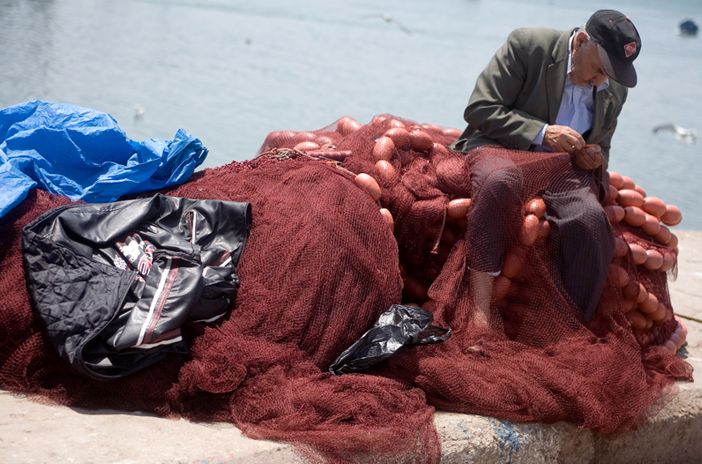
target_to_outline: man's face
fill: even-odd
[[[608,78],[603,68],[600,60],[596,43],[588,38],[587,33],[579,31],[574,39],[573,46],[570,78],[575,85],[584,85],[591,84],[595,86],[601,86]]]

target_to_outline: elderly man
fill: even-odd
[[[595,193],[607,185],[606,168],[612,136],[627,95],[627,88],[636,86],[637,77],[632,63],[640,53],[641,41],[636,28],[628,17],[615,10],[599,10],[591,16],[584,27],[566,31],[538,28],[524,28],[513,31],[478,78],[464,115],[468,125],[454,147],[465,152],[487,144],[519,150],[566,152],[571,154],[573,172],[567,180],[550,186],[542,192],[548,208],[547,216],[559,245],[556,259],[561,272],[563,286],[585,319],[592,317],[601,293],[612,256],[611,230]],[[468,262],[475,301],[474,323],[480,326],[487,322],[492,280],[500,271],[507,244],[502,231],[507,226],[499,220],[484,221],[485,217],[509,217],[489,213],[522,206],[517,203],[523,179],[520,171],[508,158],[487,156],[478,151],[470,160],[474,202],[468,237],[472,252]],[[599,181],[593,187],[593,176]]]

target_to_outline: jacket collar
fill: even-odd
[[[565,84],[566,72],[568,57],[568,45],[570,36],[575,29],[568,31],[564,31],[558,39],[552,53],[552,58],[553,62],[547,67],[546,74],[546,87],[548,110],[548,123],[553,124],[557,116]]]
[[[592,129],[587,141],[592,140],[597,140],[604,128],[604,119],[606,113],[610,112],[609,108],[612,106],[611,82],[609,87],[601,91],[595,93],[594,109],[594,113]]]

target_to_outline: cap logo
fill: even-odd
[[[635,41],[633,41],[623,46],[624,47],[625,57],[628,58],[635,54],[637,49],[637,45]]]

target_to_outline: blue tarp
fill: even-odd
[[[111,115],[73,105],[40,101],[31,101],[0,110],[0,217],[4,216],[23,200],[31,188],[38,187],[53,193],[88,202],[112,202],[125,195],[163,188],[185,182],[205,159],[208,151],[198,139],[179,128],[172,140],[165,141],[150,139],[140,142],[129,139]]]

